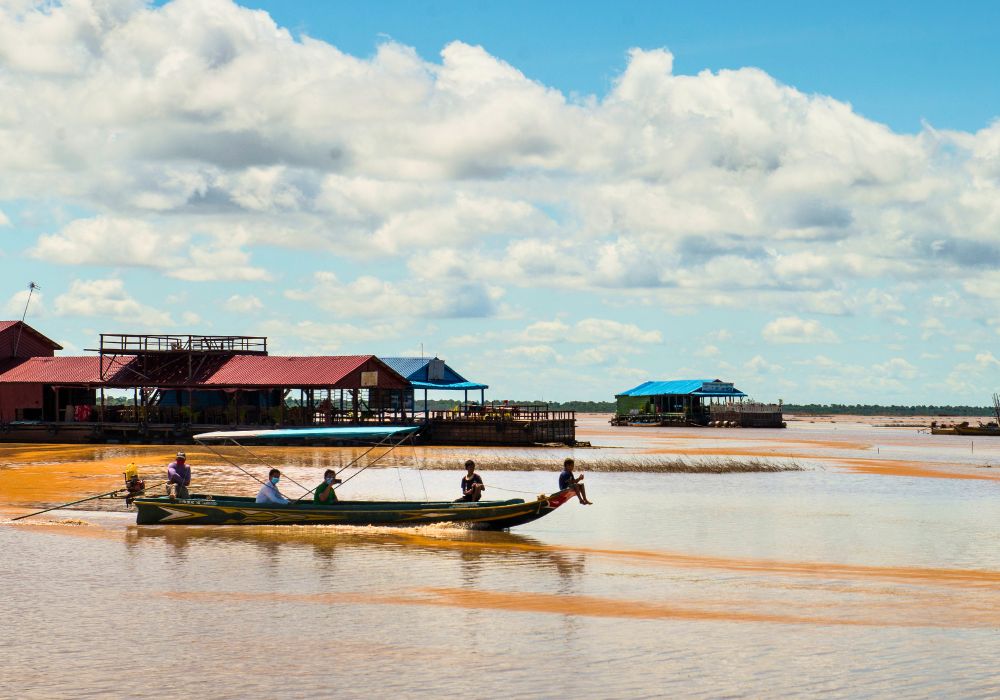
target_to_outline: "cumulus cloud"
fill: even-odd
[[[887,378],[894,379],[912,379],[916,377],[918,373],[917,368],[912,364],[903,358],[893,358],[882,364],[876,365],[874,369],[880,374]]]
[[[838,342],[838,338],[834,332],[822,326],[818,321],[802,319],[794,316],[777,318],[765,325],[761,333],[762,337],[769,342],[779,344],[804,343],[831,343]]]
[[[0,226],[14,229],[34,262],[77,268],[72,277],[112,281],[118,268],[142,268],[166,282],[273,281],[292,258],[330,256],[351,273],[291,285],[287,299],[345,318],[503,318],[525,313],[528,326],[557,312],[514,307],[515,299],[557,298],[548,291],[568,290],[593,308],[606,301],[655,313],[690,313],[714,307],[773,313],[762,334],[772,343],[830,343],[838,336],[808,316],[868,317],[897,325],[899,347],[942,328],[905,328],[910,309],[930,307],[958,333],[954,317],[982,315],[964,301],[970,294],[989,303],[1000,299],[1000,120],[973,133],[925,129],[915,134],[897,134],[831,96],[806,94],[753,67],[678,75],[668,49],[631,50],[606,95],[567,96],[478,47],[454,40],[432,57],[390,40],[362,59],[319,39],[295,36],[268,15],[225,0],[10,2],[0,5],[0,208],[18,219],[16,227],[0,212]],[[562,360],[603,363],[602,348],[656,347],[659,332],[628,324],[561,320],[565,329],[538,326],[531,345],[552,346],[558,332],[587,338],[592,347],[560,348]],[[52,226],[19,228],[31,206],[47,209],[53,201]],[[128,299],[104,295],[101,308],[114,315]],[[707,339],[725,349],[726,338]]]
[[[337,316],[352,317],[397,318],[417,317],[430,318],[471,318],[496,316],[502,312],[500,301],[503,295],[503,289],[481,282],[469,280],[453,283],[449,280],[442,280],[434,284],[401,285],[369,275],[361,276],[350,282],[343,282],[332,272],[315,273],[313,286],[308,289],[295,289],[285,292],[288,299],[313,303]]]
[[[291,322],[280,320],[268,320],[259,325],[259,331],[272,338],[270,349],[287,354],[313,354],[352,353],[365,354],[370,353],[371,342],[383,341],[400,337],[403,325],[399,323],[352,324],[315,322],[311,321]]]
[[[37,289],[30,293],[30,305],[29,302],[29,290],[26,289],[15,293],[10,297],[4,305],[4,309],[8,318],[20,318],[25,313],[26,305],[29,310],[32,317],[44,317],[47,311],[42,292]]]
[[[168,314],[137,301],[127,293],[122,280],[113,279],[74,280],[71,284],[68,292],[55,298],[54,310],[57,315],[81,317],[94,316],[102,316],[140,326],[153,328],[173,326],[174,322]]]
[[[249,239],[244,232],[237,230],[224,237],[206,241],[185,233],[162,231],[147,220],[108,217],[73,220],[57,233],[41,235],[30,253],[34,258],[64,265],[76,265],[155,268],[169,276],[191,281],[225,280],[268,280],[271,276],[266,270],[249,264],[250,254],[241,248]]]
[[[0,149],[6,156],[6,175],[0,178],[0,198],[29,197],[41,190],[91,207],[112,206],[142,219],[163,212],[180,217],[209,216],[232,225],[260,216],[251,242],[297,243],[281,222],[295,216],[302,236],[358,251],[403,254],[456,244],[482,248],[499,239],[508,265],[530,275],[552,252],[587,263],[533,284],[688,289],[713,303],[748,303],[747,290],[785,295],[839,289],[846,278],[869,280],[943,276],[960,267],[979,267],[988,256],[1000,215],[997,193],[999,124],[972,135],[928,130],[916,136],[897,135],[829,96],[806,95],[754,68],[676,76],[670,51],[634,49],[608,95],[574,101],[477,47],[454,41],[429,61],[408,47],[387,41],[368,59],[355,58],[317,39],[295,37],[265,14],[225,1],[176,0],[159,6],[81,1],[59,5],[9,5],[0,10],[0,52],[7,74],[0,92]],[[103,229],[117,243],[113,257],[146,260],[164,241],[135,225]],[[64,241],[42,239],[38,252],[63,258],[89,235],[71,230]],[[234,279],[252,279],[244,266]]]
[[[557,342],[581,344],[599,344],[618,348],[635,344],[654,344],[662,342],[662,334],[658,331],[647,331],[634,324],[624,323],[608,319],[587,318],[570,325],[558,319],[551,321],[538,321],[527,326],[517,338],[525,342]]]
[[[250,314],[264,309],[263,304],[260,299],[253,295],[242,295],[236,294],[229,297],[223,304],[223,308],[230,312],[242,314]]]

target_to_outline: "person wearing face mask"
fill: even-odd
[[[256,503],[261,504],[275,504],[286,505],[290,501],[282,495],[277,487],[280,480],[281,473],[278,469],[272,468],[269,473],[269,477],[267,482],[263,484],[256,497]]]
[[[337,479],[335,471],[331,469],[327,469],[324,474],[324,482],[319,485],[314,491],[314,502],[324,504],[333,504],[338,501],[334,487],[334,485],[342,483],[342,479]]]

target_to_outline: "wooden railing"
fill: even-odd
[[[126,334],[101,334],[99,351],[103,354],[134,354],[176,352],[185,352],[208,353],[215,352],[253,354],[267,354],[267,337],[237,336],[169,335]]]

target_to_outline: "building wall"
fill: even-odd
[[[621,395],[616,397],[617,405],[616,413],[619,415],[628,415],[635,411],[639,413],[645,413],[649,412],[650,397],[644,396],[631,396]]]
[[[0,331],[0,358],[6,358],[14,355],[14,348],[16,343],[18,357],[54,357],[54,348],[25,327],[18,341],[18,332],[20,327],[15,325]]]
[[[36,409],[40,411],[43,406],[43,392],[41,384],[5,384],[0,387],[0,422],[9,422],[17,419],[17,409]]]
[[[385,364],[375,359],[370,359],[341,380],[336,386],[346,388],[354,387],[388,389],[403,389],[410,387],[409,381],[401,377]],[[372,379],[377,382],[373,385],[365,380]]]

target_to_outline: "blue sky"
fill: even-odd
[[[648,379],[719,376],[760,399],[792,402],[985,403],[997,387],[1000,284],[1000,93],[996,4],[783,3],[575,3],[571,14],[557,3],[234,3],[223,0],[160,3],[80,1],[56,5],[0,0],[0,266],[7,281],[6,316],[20,317],[29,279],[43,286],[28,319],[74,353],[93,346],[100,331],[268,334],[275,352],[306,354],[439,354],[471,379],[491,384],[493,398],[604,399]]]
[[[904,132],[919,132],[923,119],[940,129],[979,130],[995,119],[1000,98],[1000,81],[995,79],[1000,64],[995,31],[1000,22],[1000,4],[989,2],[959,2],[947,7],[938,2],[744,2],[737,0],[714,2],[575,2],[570,13],[563,4],[518,0],[511,2],[400,1],[371,3],[250,2],[246,6],[262,9],[296,33],[321,38],[356,56],[369,56],[386,37],[413,47],[423,56],[432,60],[444,45],[455,39],[480,45],[534,79],[566,92],[603,95],[623,69],[625,53],[632,47],[668,48],[675,54],[675,73],[686,74],[754,66],[803,91],[830,95],[851,103],[859,113]]]

